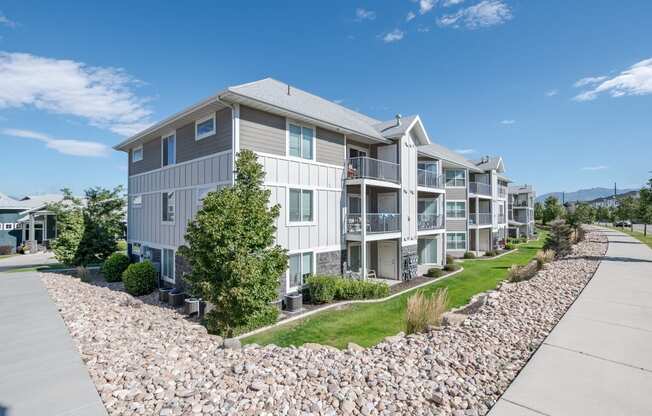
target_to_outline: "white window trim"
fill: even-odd
[[[292,160],[303,161],[316,161],[317,134],[317,130],[316,126],[287,119],[286,120],[286,136],[285,157]],[[309,128],[313,130],[313,136],[312,157],[311,159],[295,156],[291,156],[289,152],[290,148],[290,124],[303,128]],[[303,143],[303,135],[301,141],[301,146]]]
[[[455,220],[463,220],[467,219],[468,215],[467,214],[468,210],[467,209],[468,205],[466,200],[446,200],[445,203],[444,207],[444,211],[446,216],[446,219]],[[458,202],[464,203],[464,211],[465,215],[462,217],[457,217],[449,216],[448,213],[447,206],[446,206],[449,202],[454,203],[460,203]]]
[[[285,200],[286,204],[286,226],[290,227],[301,226],[310,226],[317,225],[317,190],[313,188],[289,185],[286,188],[286,196]],[[290,221],[290,190],[312,191],[312,221]]]
[[[437,245],[437,253],[436,257],[438,257],[438,261],[434,262],[429,262],[419,263],[417,264],[425,266],[430,265],[441,265],[442,261],[442,257],[443,251],[439,251],[442,249],[439,244],[440,243],[436,243]],[[441,238],[437,235],[428,235],[426,236],[421,236],[420,235],[419,240],[428,240],[433,241],[431,240],[437,241],[437,240],[441,241]],[[443,242],[446,246],[447,242],[447,241]],[[417,246],[418,248],[418,243]],[[418,252],[417,255],[419,254]]]
[[[446,235],[446,239],[445,244],[446,250],[447,250],[455,251],[466,250],[468,246],[468,236],[466,232],[447,232]],[[448,248],[448,236],[451,235],[460,235],[460,234],[465,236],[464,239],[464,247],[462,248]]]
[[[161,248],[161,278],[165,281],[172,284],[175,284],[176,280],[176,250],[171,248]],[[169,278],[163,274],[164,262],[164,250],[168,250],[172,251],[172,278]]]
[[[314,250],[310,249],[306,250],[302,250],[292,251],[288,253],[288,266],[286,272],[286,293],[288,294],[292,293],[297,292],[300,287],[298,286],[290,286],[290,275],[289,256],[297,255],[301,255],[301,267],[303,267],[303,257],[302,259],[303,254],[310,253],[312,254],[312,275],[316,275],[316,254]],[[304,284],[305,287],[305,281]]]
[[[195,121],[195,141],[197,141],[201,140],[205,138],[216,134],[217,125],[216,120],[216,115],[217,114],[213,113],[211,114]],[[209,120],[213,118],[213,130],[209,132],[207,132],[201,135],[199,135],[197,129],[199,124],[200,124]]]
[[[176,165],[177,154],[177,150],[176,131],[173,131],[169,133],[161,136],[161,167],[164,167]],[[164,139],[168,138],[170,137],[174,137],[174,160],[173,162],[166,165],[164,165]]]
[[[139,146],[132,149],[131,158],[132,158],[131,162],[133,163],[141,161],[144,159],[144,150],[142,145]],[[135,158],[135,155],[137,151],[140,151],[140,158],[138,159]]]
[[[132,208],[141,208],[142,206],[142,195],[134,195],[136,196],[132,196],[132,201],[131,199],[132,204]],[[138,202],[134,201],[138,198]]]
[[[15,229],[15,224],[13,223],[4,223],[4,227],[3,225],[4,230],[9,231],[11,231]]]
[[[177,217],[177,203],[176,205],[177,192],[175,191],[165,191],[160,193],[161,207],[161,221],[162,225],[175,225]],[[163,208],[162,203],[163,205],[163,194],[166,194],[164,193],[170,194],[168,193],[173,193],[174,195],[174,218],[172,221],[166,220],[163,219],[162,208]],[[169,202],[169,198],[168,196],[168,200]]]
[[[444,186],[445,188],[454,189],[466,189],[468,186],[469,181],[468,176],[465,169],[450,168],[446,168],[441,172],[444,176]],[[465,183],[463,186],[455,185],[448,185],[447,182],[446,175],[446,171],[463,171],[464,173],[464,179]]]

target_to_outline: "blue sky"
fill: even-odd
[[[228,86],[271,76],[377,118],[388,119],[397,114],[420,114],[433,140],[466,153],[470,159],[488,154],[503,155],[509,175],[517,182],[534,184],[540,193],[598,186],[639,186],[647,180],[652,166],[652,14],[652,1],[533,2],[518,0],[400,0],[377,2],[248,2],[246,8],[235,2],[153,2],[57,2],[57,8],[45,7],[41,1],[0,1],[0,155],[0,191],[12,195],[52,192],[66,186],[77,192],[94,185],[111,186],[126,183],[126,155],[109,149],[129,133],[167,116]]]

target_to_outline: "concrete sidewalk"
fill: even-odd
[[[652,415],[652,249],[633,238],[616,231],[604,230],[609,240],[609,248],[596,273],[579,297],[490,412],[490,416],[543,415],[555,416],[604,415]]]
[[[108,415],[84,364],[54,303],[50,298],[37,273],[33,272],[0,274],[0,415],[5,416],[51,415],[55,416]]]

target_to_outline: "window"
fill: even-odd
[[[446,169],[445,172],[446,187],[464,187],[466,182],[465,179],[465,171],[460,169]]]
[[[360,271],[361,265],[361,245],[350,245],[349,250],[349,270],[357,272]]]
[[[5,223],[4,226],[4,230],[6,230],[10,231],[14,229],[14,223]]]
[[[133,243],[132,246],[132,252],[131,250],[132,255],[139,256],[141,255],[141,244],[139,243]]]
[[[289,256],[289,272],[287,290],[289,292],[297,289],[303,286],[307,277],[313,273],[313,252],[307,252],[305,253],[295,254]]]
[[[466,250],[466,233],[447,233],[447,250]]]
[[[349,194],[348,197],[349,204],[348,205],[348,210],[349,214],[361,214],[361,199],[360,195],[354,194]]]
[[[216,130],[215,113],[209,116],[199,120],[195,124],[195,140],[197,141],[215,134]]]
[[[171,165],[176,163],[176,138],[175,134],[171,134],[162,138],[162,157],[163,155],[162,165],[165,166]]]
[[[418,162],[418,168],[419,170],[423,170],[431,173],[436,174],[438,173],[438,163],[435,161],[429,161],[425,162]]]
[[[289,124],[289,138],[288,151],[290,156],[303,158],[304,159],[313,159],[314,135],[314,129],[293,124]]]
[[[163,279],[169,282],[173,283],[175,282],[174,267],[174,251],[171,249],[162,249],[161,275]]]
[[[132,151],[132,162],[136,162],[144,160],[143,159],[143,148],[141,145],[140,147],[134,148]]]
[[[438,251],[436,238],[424,238],[418,240],[418,260],[419,264],[434,264],[438,263],[437,257],[437,251]]]
[[[465,203],[464,201],[446,201],[446,216],[451,219],[460,218],[465,218],[466,214]]]
[[[162,195],[162,221],[167,222],[174,222],[175,212],[175,205],[174,192],[164,192]]]
[[[313,191],[308,190],[290,189],[289,194],[289,222],[309,222],[313,221]]]
[[[139,195],[137,196],[132,197],[132,208],[140,208],[142,205],[142,196]]]

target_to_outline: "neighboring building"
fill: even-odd
[[[61,195],[49,195],[27,196],[21,199],[15,199],[0,193],[0,246],[10,246],[13,253],[22,243],[29,244],[34,252],[40,246],[47,246],[49,240],[56,238],[56,218],[54,214],[46,210],[46,205],[63,200]]]
[[[639,198],[639,191],[631,191],[624,193],[599,198],[586,202],[590,205],[595,208],[607,208],[614,209],[618,207],[619,203],[622,198],[628,197]]]
[[[469,171],[468,201],[469,205],[469,246],[468,250],[480,253],[504,247],[507,237],[508,222],[507,218],[508,200],[508,184],[510,180],[504,176],[505,169],[502,157],[485,157],[473,163],[477,169]]]
[[[509,187],[509,235],[513,237],[527,236],[525,237],[530,238],[535,234],[534,204],[536,195],[532,185],[513,185]]]
[[[443,267],[448,245],[463,254],[466,249],[468,223],[466,217],[468,170],[480,173],[481,169],[448,149],[431,143],[425,128],[418,116],[400,117],[386,121],[376,120],[281,82],[269,78],[229,88],[129,138],[114,148],[129,153],[128,184],[128,244],[130,255],[136,259],[148,258],[158,264],[165,285],[183,286],[182,277],[188,270],[187,263],[176,252],[183,243],[187,224],[201,206],[202,199],[208,192],[233,183],[233,158],[241,149],[253,150],[266,171],[265,186],[271,190],[271,203],[281,205],[275,241],[289,251],[289,269],[279,282],[281,295],[298,290],[307,275],[314,273],[327,274],[357,273],[366,277],[372,270],[377,277],[392,279],[411,277],[431,267]],[[463,203],[460,207],[449,206],[445,197],[449,192]],[[465,218],[445,218],[458,207],[464,212]]]

